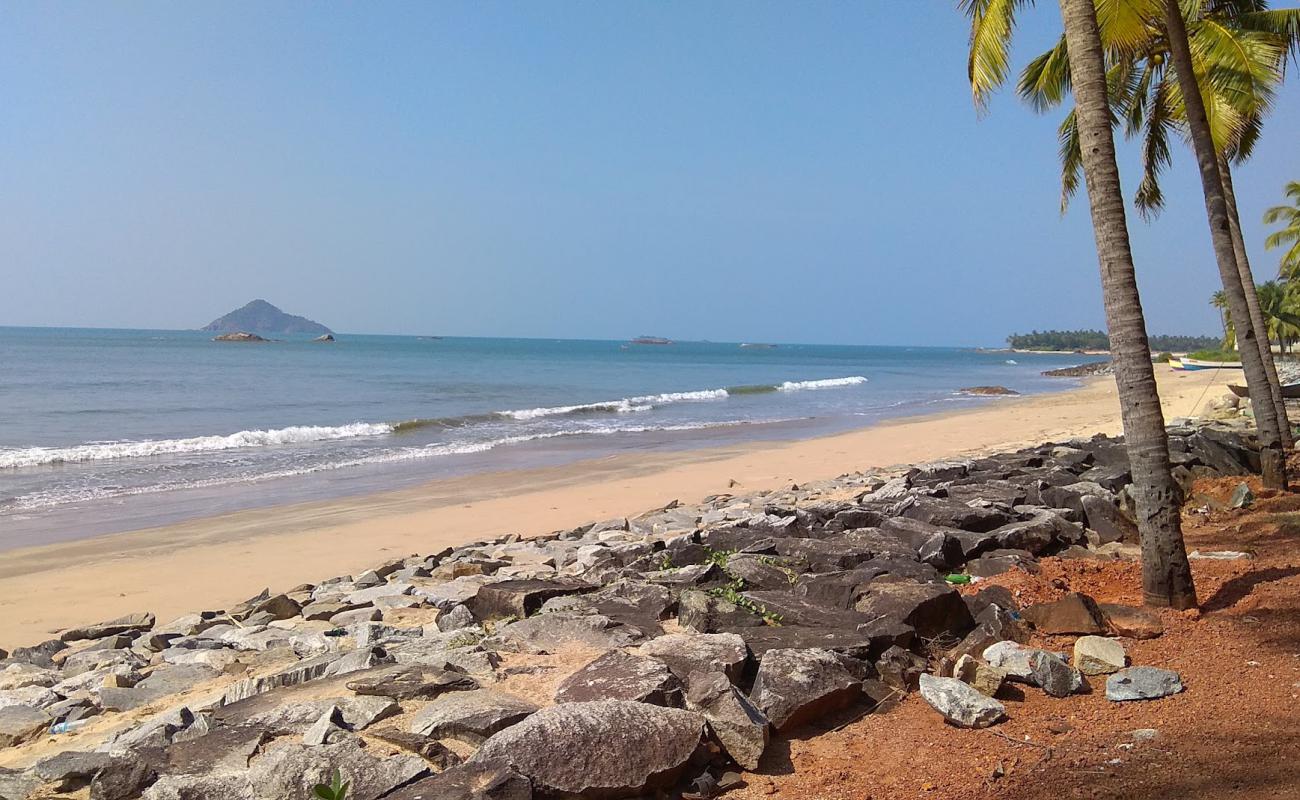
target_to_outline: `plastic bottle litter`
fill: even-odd
[[[971,576],[963,574],[957,574],[955,573],[945,576],[945,581],[951,584],[955,584],[962,585],[971,583]]]
[[[87,718],[75,720],[60,722],[51,725],[49,729],[49,734],[60,734],[72,732],[86,725],[90,720]]]

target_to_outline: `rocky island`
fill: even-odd
[[[332,332],[328,327],[304,317],[285,313],[281,309],[262,299],[255,299],[244,306],[216,319],[201,329],[208,332],[255,334],[260,336],[275,335],[304,335],[316,337],[331,336]]]

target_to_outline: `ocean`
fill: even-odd
[[[342,335],[333,344],[296,340],[265,343],[217,343],[204,332],[0,327],[0,550],[152,526],[238,509],[359,494],[476,472],[550,465],[618,453],[695,448],[749,441],[806,438],[863,427],[882,420],[1000,401],[961,395],[958,390],[972,385],[1000,385],[1028,394],[1071,388],[1076,382],[1039,373],[1091,359],[1072,355],[1041,355],[949,348],[806,345],[746,348],[737,343],[685,342],[652,346],[613,341]]]

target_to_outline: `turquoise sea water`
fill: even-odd
[[[864,426],[883,419],[989,402],[956,393],[964,386],[998,384],[1026,393],[1068,388],[1073,382],[1041,377],[1042,370],[1078,363],[1083,357],[933,348],[803,345],[757,348],[731,343],[680,342],[661,346],[621,342],[341,335],[333,345],[294,340],[262,344],[216,343],[208,333],[181,331],[0,328],[0,549],[120,530],[245,507],[394,488],[435,477],[561,462],[625,451],[706,446],[746,440],[802,438]]]

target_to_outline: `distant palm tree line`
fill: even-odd
[[[1267,250],[1282,249],[1277,278],[1256,286],[1266,339],[1271,343],[1276,343],[1282,353],[1294,352],[1300,340],[1300,182],[1292,181],[1285,186],[1284,193],[1290,204],[1271,207],[1264,215],[1265,224],[1282,226],[1266,238],[1265,246]],[[1225,348],[1236,348],[1236,328],[1223,291],[1213,293],[1210,303],[1220,312]]]
[[[1196,606],[1196,594],[1181,532],[1181,492],[1172,475],[1167,439],[1138,289],[1114,142],[1115,129],[1141,139],[1143,176],[1134,200],[1141,216],[1152,218],[1164,204],[1159,177],[1171,164],[1170,133],[1182,135],[1195,153],[1225,308],[1235,320],[1244,372],[1258,429],[1263,480],[1269,487],[1286,488],[1285,449],[1293,443],[1267,333],[1264,307],[1274,308],[1272,289],[1260,296],[1249,268],[1230,170],[1250,156],[1284,73],[1287,57],[1300,51],[1300,9],[1269,9],[1267,0],[1058,0],[1064,32],[1055,46],[1025,66],[1018,85],[1020,95],[1040,112],[1074,101],[1059,129],[1063,207],[1084,179],[1094,231],[1109,335],[1132,478],[1131,490],[1142,540],[1142,590],[1147,603],[1185,608]],[[961,0],[960,6],[971,22],[968,74],[977,108],[985,109],[988,96],[1006,81],[1010,71],[1010,47],[1018,13],[1034,0]]]

